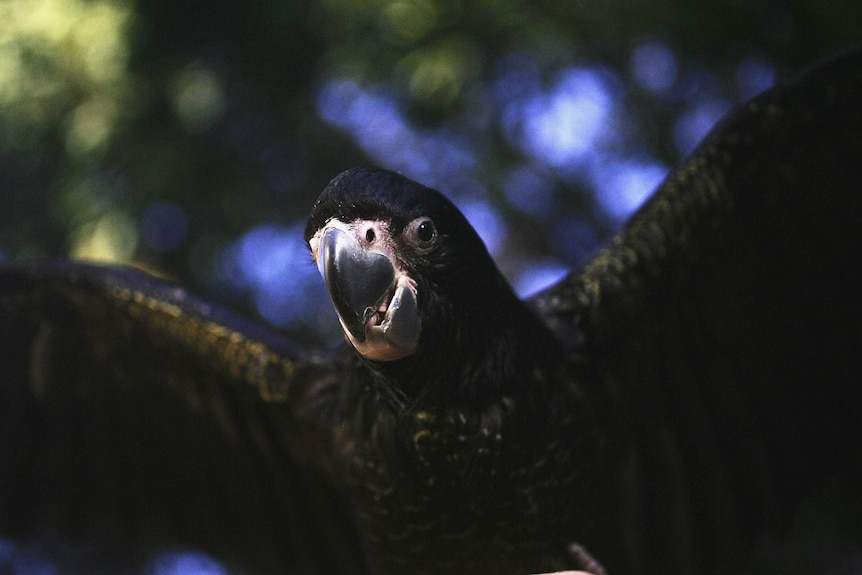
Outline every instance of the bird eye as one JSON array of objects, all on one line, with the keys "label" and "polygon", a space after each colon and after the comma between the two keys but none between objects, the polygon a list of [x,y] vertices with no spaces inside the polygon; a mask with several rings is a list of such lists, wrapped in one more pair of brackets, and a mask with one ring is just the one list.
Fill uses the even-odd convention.
[{"label": "bird eye", "polygon": [[418,239],[423,242],[427,242],[433,239],[435,234],[435,230],[433,225],[430,220],[425,220],[418,225],[416,233]]},{"label": "bird eye", "polygon": [[432,221],[426,217],[422,217],[414,220],[409,224],[406,231],[409,238],[414,242],[423,246],[432,242],[437,237],[437,231]]}]

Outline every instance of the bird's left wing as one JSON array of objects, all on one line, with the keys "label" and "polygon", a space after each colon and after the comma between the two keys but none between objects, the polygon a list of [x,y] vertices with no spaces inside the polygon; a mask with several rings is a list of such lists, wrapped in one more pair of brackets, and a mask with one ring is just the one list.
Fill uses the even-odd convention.
[{"label": "bird's left wing", "polygon": [[25,262],[0,265],[0,542],[25,559],[43,555],[64,573],[151,569],[160,552],[197,548],[251,573],[362,573],[362,561],[349,510],[328,474],[329,444],[319,409],[334,379],[332,368],[299,352],[286,339],[192,296],[172,284],[133,270],[65,262]]},{"label": "bird's left wing", "polygon": [[677,167],[616,238],[589,265],[533,299],[561,339],[569,341],[578,381],[598,404],[606,406],[598,433],[624,447],[613,457],[620,491],[608,502],[624,519],[634,563],[649,572],[704,572],[706,566],[734,565],[766,525],[779,526],[796,502],[819,486],[859,472],[858,384],[862,367],[862,315],[860,278],[862,201],[862,50],[857,49],[815,66],[740,107],[716,126],[690,158]]}]

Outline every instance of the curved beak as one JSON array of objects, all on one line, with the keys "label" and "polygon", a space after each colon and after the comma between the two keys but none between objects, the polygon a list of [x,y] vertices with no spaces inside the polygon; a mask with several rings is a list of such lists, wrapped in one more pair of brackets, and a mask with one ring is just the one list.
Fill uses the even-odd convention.
[{"label": "curved beak", "polygon": [[396,282],[396,271],[389,257],[382,253],[365,249],[354,235],[344,230],[334,227],[328,227],[323,230],[319,243],[318,266],[324,278],[332,301],[344,328],[356,342],[364,342],[366,338],[366,326]]},{"label": "curved beak", "polygon": [[369,228],[332,219],[309,240],[309,246],[315,258],[347,339],[362,356],[375,361],[394,361],[416,352],[422,326],[417,297],[418,291],[416,282],[401,268],[385,226],[378,228],[377,235],[381,240],[372,245],[364,240]]}]

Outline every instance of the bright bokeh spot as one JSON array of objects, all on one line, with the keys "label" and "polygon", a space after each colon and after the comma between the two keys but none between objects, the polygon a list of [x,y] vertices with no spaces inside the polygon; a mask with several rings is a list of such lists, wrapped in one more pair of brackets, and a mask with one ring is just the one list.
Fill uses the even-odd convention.
[{"label": "bright bokeh spot", "polygon": [[[70,146],[87,150],[102,144],[114,129],[119,102],[125,98],[127,85],[126,68],[128,53],[126,30],[131,21],[131,11],[121,2],[74,0],[3,0],[0,4],[0,115],[6,128],[21,132],[42,126],[46,120],[66,113],[75,97],[85,94],[83,101],[72,109],[69,120]],[[34,61],[40,62],[39,66],[28,65]]]},{"label": "bright bokeh spot", "polygon": [[219,563],[207,554],[199,552],[181,552],[176,551],[162,553],[152,560],[147,571],[149,575],[229,575],[229,571]]},{"label": "bright bokeh spot", "polygon": [[627,219],[647,199],[666,175],[668,171],[668,167],[652,161],[623,160],[613,159],[606,162],[600,162],[593,172],[594,185],[597,191],[597,198],[605,211],[613,218],[619,221]]},{"label": "bright bokeh spot", "polygon": [[390,31],[401,41],[414,41],[424,36],[436,26],[438,17],[436,3],[428,0],[397,0],[387,4],[381,12]]},{"label": "bright bokeh spot", "polygon": [[528,264],[523,271],[518,274],[513,283],[516,293],[521,297],[528,297],[556,283],[564,277],[570,271],[570,267],[556,260],[548,259],[543,259]]},{"label": "bright bokeh spot", "polygon": [[696,146],[706,135],[716,123],[720,119],[727,113],[731,106],[728,102],[718,99],[709,99],[698,102],[678,118],[673,128],[674,142],[680,154],[686,155],[692,152]]},{"label": "bright bokeh spot", "polygon": [[105,147],[112,133],[117,114],[113,101],[109,99],[94,99],[81,104],[70,114],[66,140],[66,149],[72,157],[81,157]]},{"label": "bright bokeh spot", "polygon": [[382,88],[368,89],[349,79],[335,79],[328,82],[321,91],[317,100],[318,110],[325,121],[350,133],[362,149],[384,167],[402,172],[426,185],[445,189],[451,182],[469,171],[475,163],[475,157],[469,146],[459,134],[445,127],[434,130],[416,128],[405,119],[400,109],[400,102],[393,94]]},{"label": "bright bokeh spot", "polygon": [[139,240],[139,230],[134,221],[121,211],[112,210],[93,221],[88,222],[79,226],[73,235],[70,257],[74,258],[106,262],[124,263],[129,261],[134,253]]},{"label": "bright bokeh spot", "polygon": [[472,225],[485,244],[492,256],[499,256],[503,247],[507,230],[501,217],[487,202],[477,200],[457,201],[458,207]]},{"label": "bright bokeh spot", "polygon": [[525,101],[513,102],[506,111],[506,126],[510,139],[536,160],[555,167],[561,167],[575,163],[591,152],[605,134],[614,109],[614,94],[604,75],[590,68],[576,68],[563,71],[549,91],[529,97]]},{"label": "bright bokeh spot", "polygon": [[632,55],[631,66],[632,75],[636,83],[647,90],[660,93],[666,92],[674,85],[677,75],[677,65],[676,58],[672,50],[661,42],[651,41],[637,47]]},{"label": "bright bokeh spot", "polygon": [[222,84],[217,75],[211,71],[198,66],[190,66],[179,73],[174,83],[172,97],[173,105],[178,118],[188,133],[200,133],[213,125],[224,115],[226,104]]},{"label": "bright bokeh spot", "polygon": [[283,327],[295,322],[302,322],[320,328],[320,318],[330,319],[332,312],[316,268],[302,239],[304,225],[299,223],[291,226],[265,224],[254,228],[240,238],[224,253],[219,271],[222,279],[232,285],[249,293],[257,311],[270,324]]},{"label": "bright bokeh spot", "polygon": [[769,88],[775,83],[776,77],[776,73],[775,68],[764,58],[752,56],[743,60],[738,66],[736,72],[736,77],[737,91],[741,100],[747,100],[759,94]]},{"label": "bright bokeh spot", "polygon": [[423,102],[426,107],[444,108],[453,102],[460,94],[473,64],[471,56],[473,52],[467,43],[451,39],[435,43],[427,47],[408,53],[399,63],[396,68],[396,73],[406,77],[409,93],[414,100]]}]

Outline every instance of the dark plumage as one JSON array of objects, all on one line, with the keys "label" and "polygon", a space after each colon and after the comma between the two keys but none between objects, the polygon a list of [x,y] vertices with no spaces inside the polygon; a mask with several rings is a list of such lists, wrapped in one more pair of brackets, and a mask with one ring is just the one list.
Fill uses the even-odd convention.
[{"label": "dark plumage", "polygon": [[[862,204],[862,53],[854,52],[822,65],[759,97],[724,120],[609,245],[589,265],[527,302],[516,299],[468,222],[442,195],[396,174],[376,169],[354,169],[334,178],[314,206],[305,234],[351,344],[333,357],[299,351],[276,334],[244,322],[159,280],[128,270],[55,262],[6,264],[0,273],[0,534],[43,547],[53,540],[88,542],[90,552],[63,552],[78,572],[93,572],[93,556],[115,571],[141,568],[143,553],[175,546],[201,547],[254,573],[526,573],[572,567],[614,573],[717,573],[776,555],[764,533],[785,533],[800,502],[823,491],[851,506],[862,499],[856,383],[860,379],[862,332],[859,227]],[[842,572],[828,560],[806,565],[811,537],[781,550],[799,571]],[[852,553],[862,553],[862,528],[857,520],[844,530]]]},{"label": "dark plumage", "polygon": [[[481,240],[460,212],[439,193],[390,172],[357,168],[340,175],[327,187],[313,209],[305,235],[308,241],[329,219],[383,221],[394,242],[397,261],[416,282],[422,329],[415,353],[395,361],[351,363],[342,373],[342,400],[338,418],[346,423],[343,460],[350,462],[349,472],[364,529],[373,534],[369,556],[384,572],[453,571],[521,572],[564,567],[567,542],[584,528],[587,504],[581,500],[590,479],[586,463],[594,457],[585,407],[578,402],[578,388],[564,376],[562,348],[539,317],[517,298],[496,268]],[[427,216],[437,230],[434,239],[421,247],[410,242],[409,223]]]}]

